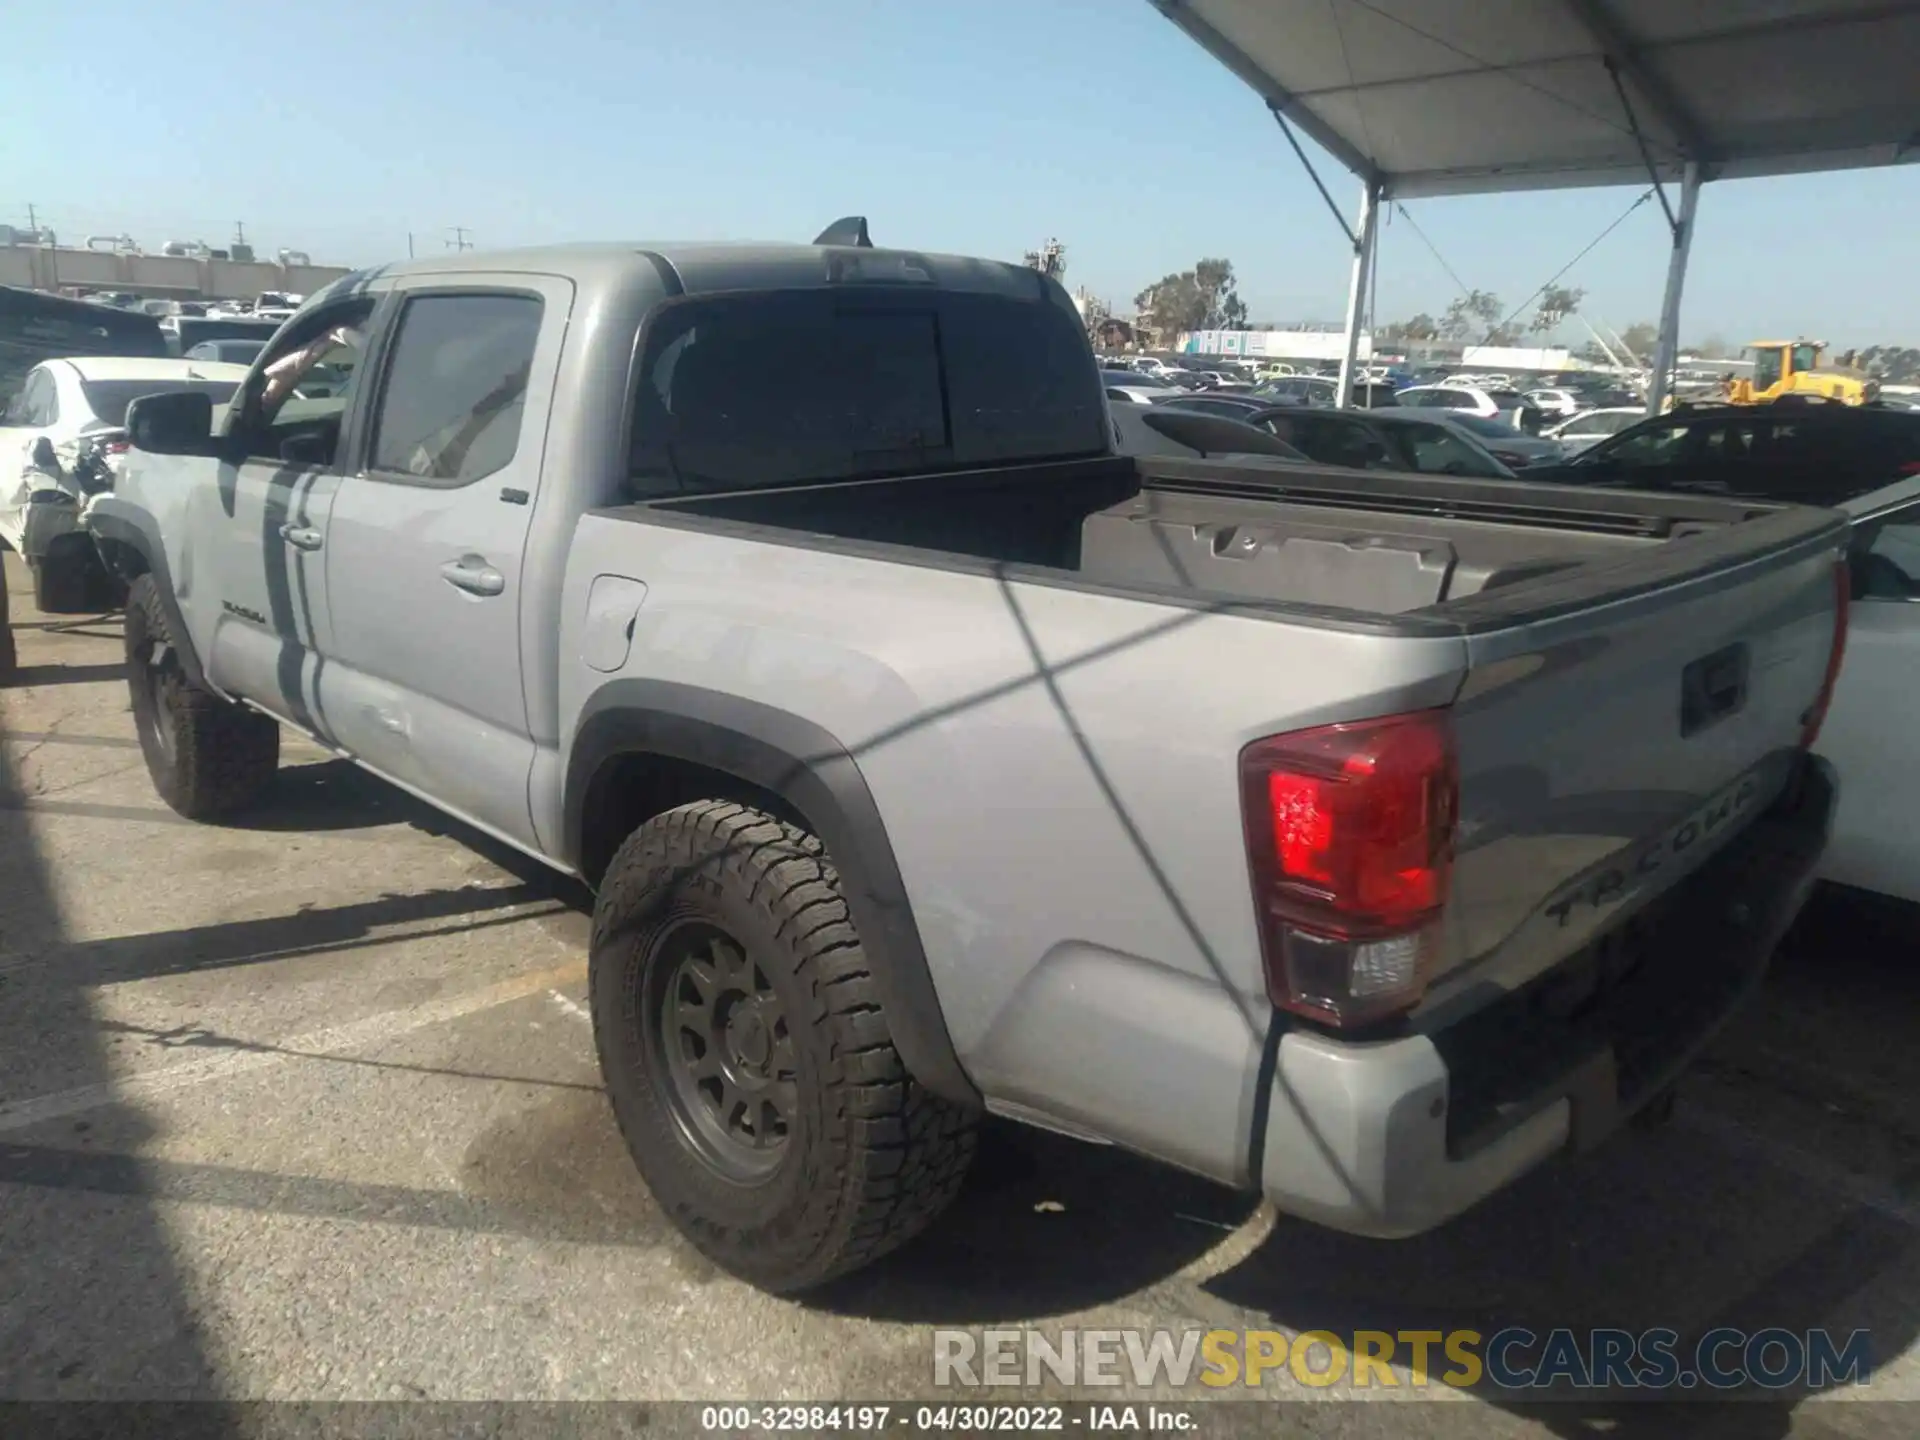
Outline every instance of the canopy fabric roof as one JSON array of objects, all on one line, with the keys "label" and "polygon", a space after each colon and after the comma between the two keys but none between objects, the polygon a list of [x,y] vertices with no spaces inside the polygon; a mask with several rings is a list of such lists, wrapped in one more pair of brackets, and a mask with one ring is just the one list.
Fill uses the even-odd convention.
[{"label": "canopy fabric roof", "polygon": [[1385,195],[1398,198],[1586,185],[1645,183],[1650,176],[1641,141],[1663,180],[1680,178],[1688,161],[1698,162],[1704,180],[1887,165],[1920,158],[1920,3],[1879,0],[1150,0],[1156,7],[1259,93],[1280,114],[1361,176],[1381,181]]}]

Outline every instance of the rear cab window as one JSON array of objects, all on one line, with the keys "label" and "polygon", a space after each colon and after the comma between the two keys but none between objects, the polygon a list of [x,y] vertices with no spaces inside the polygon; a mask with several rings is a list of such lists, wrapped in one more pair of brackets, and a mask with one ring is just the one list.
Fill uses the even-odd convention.
[{"label": "rear cab window", "polygon": [[644,337],[633,419],[629,492],[635,499],[1102,454],[1112,445],[1106,398],[1076,316],[1046,300],[902,286],[859,290],[833,288],[690,297],[661,307]]}]

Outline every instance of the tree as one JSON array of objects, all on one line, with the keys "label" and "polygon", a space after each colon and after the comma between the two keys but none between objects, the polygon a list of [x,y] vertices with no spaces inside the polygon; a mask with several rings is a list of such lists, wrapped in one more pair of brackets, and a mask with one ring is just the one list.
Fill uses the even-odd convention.
[{"label": "tree", "polygon": [[1422,312],[1408,320],[1387,325],[1380,329],[1377,338],[1382,341],[1397,343],[1412,343],[1429,342],[1440,338],[1440,327],[1430,314]]},{"label": "tree", "polygon": [[1727,358],[1734,354],[1726,340],[1717,334],[1713,334],[1700,341],[1697,345],[1689,347],[1692,353],[1705,358]]},{"label": "tree", "polygon": [[1495,326],[1503,312],[1498,296],[1476,289],[1454,299],[1439,323],[1439,332],[1444,339],[1474,343],[1491,343],[1480,341],[1481,334]]},{"label": "tree", "polygon": [[1920,348],[1896,346],[1871,346],[1859,352],[1856,361],[1857,366],[1870,376],[1887,384],[1910,384],[1920,381]]},{"label": "tree", "polygon": [[1192,270],[1167,275],[1135,297],[1136,312],[1142,323],[1162,344],[1183,332],[1245,327],[1248,309],[1237,294],[1231,263],[1224,259],[1202,259]]},{"label": "tree", "polygon": [[1532,333],[1543,336],[1552,332],[1577,312],[1586,292],[1582,289],[1549,285],[1541,293],[1536,304],[1534,316],[1527,329]]},{"label": "tree", "polygon": [[1620,333],[1620,338],[1627,348],[1643,361],[1651,361],[1659,339],[1657,326],[1649,322],[1635,322]]},{"label": "tree", "polygon": [[1216,258],[1200,260],[1193,271],[1197,287],[1205,303],[1202,329],[1239,329],[1245,326],[1247,319],[1247,307],[1237,294],[1236,281],[1230,260]]}]

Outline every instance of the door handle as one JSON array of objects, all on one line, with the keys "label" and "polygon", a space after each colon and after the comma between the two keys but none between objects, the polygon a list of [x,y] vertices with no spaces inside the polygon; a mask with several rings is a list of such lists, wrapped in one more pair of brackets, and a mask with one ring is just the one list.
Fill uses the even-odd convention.
[{"label": "door handle", "polygon": [[462,591],[478,596],[487,597],[500,595],[507,586],[504,575],[478,555],[466,555],[457,560],[447,562],[440,567],[440,574],[446,581]]},{"label": "door handle", "polygon": [[321,548],[323,543],[322,533],[317,528],[284,524],[280,528],[279,533],[286,542],[303,551],[315,551]]}]

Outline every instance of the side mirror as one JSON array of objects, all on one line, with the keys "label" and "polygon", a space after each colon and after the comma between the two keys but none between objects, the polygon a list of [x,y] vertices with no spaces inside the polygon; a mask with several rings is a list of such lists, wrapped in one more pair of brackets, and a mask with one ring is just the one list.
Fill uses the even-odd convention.
[{"label": "side mirror", "polygon": [[126,423],[132,447],[155,454],[172,455],[209,455],[214,453],[212,430],[213,407],[211,397],[203,391],[173,391],[138,398],[128,407]]},{"label": "side mirror", "polygon": [[31,462],[34,469],[56,477],[61,473],[55,449],[49,437],[43,435],[36,439],[31,449]]}]

